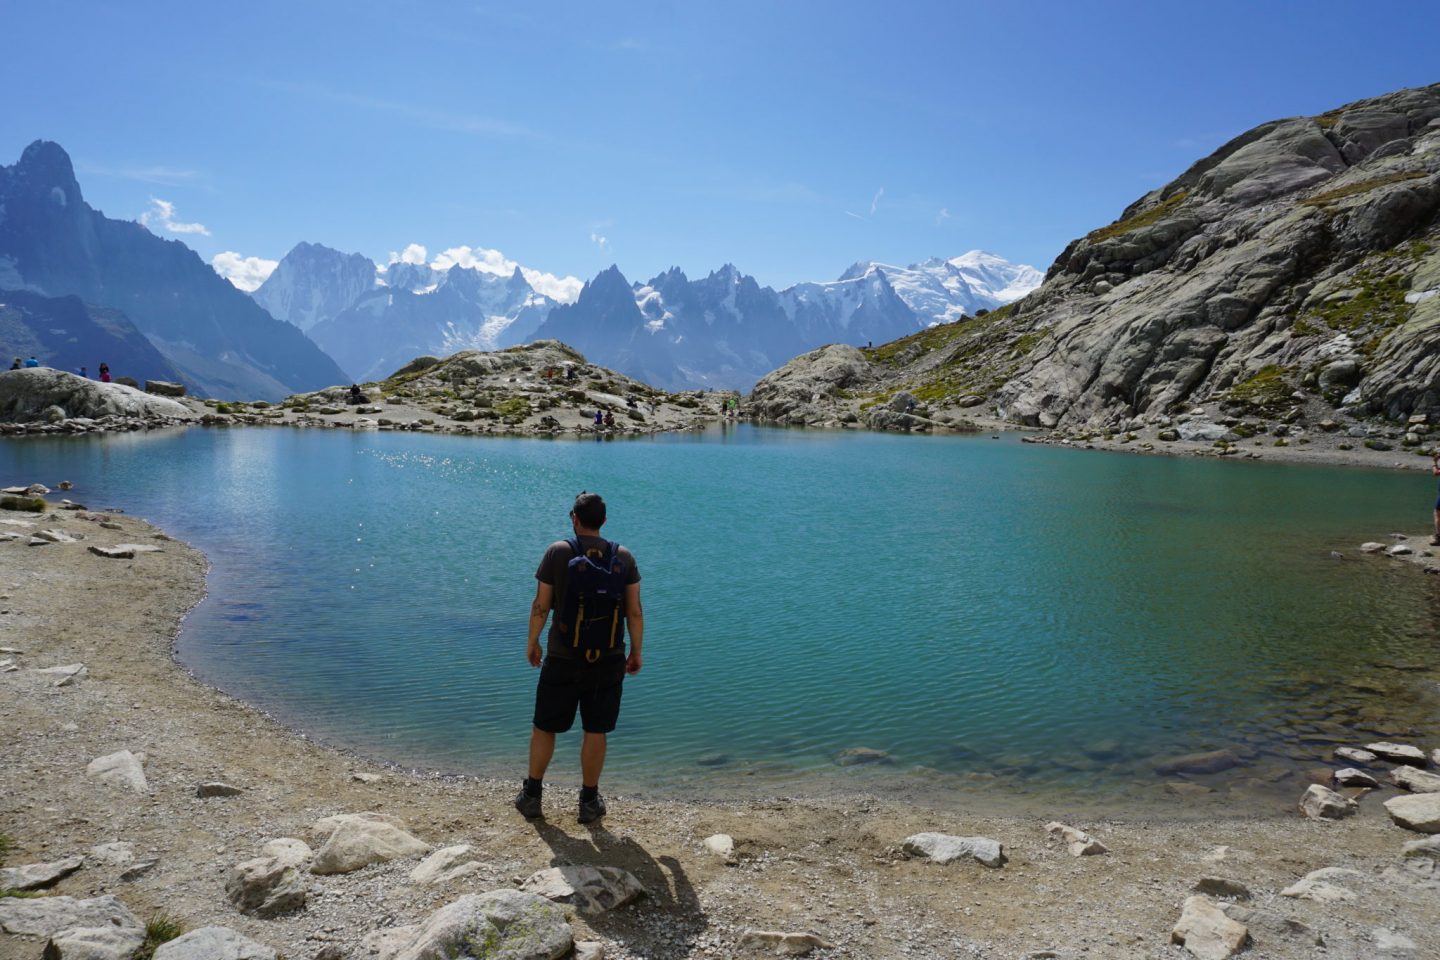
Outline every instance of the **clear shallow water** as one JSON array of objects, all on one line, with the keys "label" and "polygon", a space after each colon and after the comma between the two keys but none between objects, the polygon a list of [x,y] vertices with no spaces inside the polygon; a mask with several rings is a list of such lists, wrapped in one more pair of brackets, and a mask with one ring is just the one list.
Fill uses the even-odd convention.
[{"label": "clear shallow water", "polygon": [[[75,480],[77,497],[93,507],[120,505],[204,549],[213,562],[209,595],[187,620],[179,655],[200,676],[325,740],[419,769],[513,775],[522,769],[535,676],[522,657],[534,568],[546,543],[568,534],[567,507],[581,488],[603,492],[612,510],[606,533],[636,551],[644,579],[647,667],[628,687],[606,774],[613,787],[671,792],[805,792],[901,785],[907,790],[1059,794],[1104,805],[1164,796],[1155,761],[1174,754],[1231,746],[1248,760],[1244,769],[1202,779],[1228,804],[1293,804],[1306,769],[1327,758],[1334,744],[1436,727],[1440,600],[1428,579],[1379,560],[1335,562],[1328,553],[1393,529],[1420,529],[1429,507],[1429,478],[1389,473],[1083,453],[997,440],[738,428],[630,442],[557,442],[290,430],[216,430],[0,443],[0,482]],[[851,746],[888,751],[892,766],[839,767],[833,758]],[[573,778],[573,733],[557,754],[556,776]]]}]

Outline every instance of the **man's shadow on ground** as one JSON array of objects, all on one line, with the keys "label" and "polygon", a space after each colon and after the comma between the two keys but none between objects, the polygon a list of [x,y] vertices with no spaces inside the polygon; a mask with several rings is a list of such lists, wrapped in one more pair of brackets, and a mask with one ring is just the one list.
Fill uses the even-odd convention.
[{"label": "man's shadow on ground", "polygon": [[[680,863],[673,857],[654,858],[637,840],[612,834],[600,823],[581,828],[588,834],[575,837],[545,820],[536,820],[534,825],[538,835],[552,850],[551,866],[579,865],[619,867],[633,874],[646,888],[647,896],[637,901],[637,911],[608,912],[584,918],[591,927],[607,936],[628,941],[640,940],[655,956],[663,956],[674,951],[675,956],[687,956],[708,923],[696,893]],[[657,930],[643,920],[657,909],[666,915],[663,930]],[[656,933],[664,933],[664,941],[657,938]]]}]

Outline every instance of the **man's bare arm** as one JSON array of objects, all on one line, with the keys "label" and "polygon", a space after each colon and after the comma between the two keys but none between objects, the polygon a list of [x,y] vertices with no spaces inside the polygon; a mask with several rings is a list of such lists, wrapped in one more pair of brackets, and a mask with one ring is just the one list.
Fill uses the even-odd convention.
[{"label": "man's bare arm", "polygon": [[530,610],[526,655],[528,662],[534,667],[539,667],[543,658],[539,638],[550,612],[553,596],[553,585],[537,581],[537,591]]},{"label": "man's bare arm", "polygon": [[643,664],[642,654],[644,631],[644,620],[640,592],[640,584],[637,582],[626,586],[625,595],[627,628],[630,636],[631,650],[626,663],[626,672],[633,675],[641,671]]}]

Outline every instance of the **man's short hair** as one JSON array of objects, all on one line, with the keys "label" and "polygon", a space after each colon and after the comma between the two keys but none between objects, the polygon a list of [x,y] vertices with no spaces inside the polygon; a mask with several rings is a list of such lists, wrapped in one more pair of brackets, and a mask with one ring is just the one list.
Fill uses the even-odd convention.
[{"label": "man's short hair", "polygon": [[591,529],[597,529],[606,521],[606,506],[604,500],[598,493],[583,492],[576,497],[572,511],[576,518],[582,526]]}]

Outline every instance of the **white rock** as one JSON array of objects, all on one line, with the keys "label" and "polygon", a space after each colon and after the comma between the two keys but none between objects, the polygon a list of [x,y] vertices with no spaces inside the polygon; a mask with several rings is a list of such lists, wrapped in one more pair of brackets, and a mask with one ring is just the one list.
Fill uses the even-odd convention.
[{"label": "white rock", "polygon": [[703,842],[706,849],[711,853],[719,857],[728,864],[736,863],[734,838],[730,835],[721,833],[707,837]]},{"label": "white rock", "polygon": [[571,951],[574,940],[563,909],[542,898],[516,890],[497,890],[479,895],[467,895],[433,913],[420,927],[411,943],[396,956],[396,960],[431,960],[466,955],[462,951],[466,943],[480,943],[486,946],[483,956],[511,960],[556,960]]},{"label": "white rock", "polygon": [[469,843],[438,849],[409,872],[409,879],[415,883],[429,884],[447,882],[477,872],[480,868],[480,864],[466,860],[473,848]]},{"label": "white rock", "polygon": [[226,882],[226,896],[243,913],[264,918],[270,918],[304,908],[307,894],[305,883],[294,863],[274,857],[262,857],[236,864]]},{"label": "white rock", "polygon": [[80,856],[72,856],[61,860],[10,868],[0,868],[0,889],[37,890],[53,885],[65,877],[78,871],[84,864],[84,858]]},{"label": "white rock", "polygon": [[146,553],[161,552],[163,548],[150,544],[123,543],[115,545],[114,549],[124,551],[128,551],[135,554]]},{"label": "white rock", "polygon": [[1171,942],[1185,945],[1186,950],[1201,960],[1224,960],[1240,951],[1249,940],[1249,933],[1244,925],[1230,918],[1216,905],[1205,896],[1197,895],[1186,898],[1182,908],[1182,914],[1172,932]]},{"label": "white rock", "polygon": [[1307,818],[1319,820],[1337,820],[1354,814],[1358,808],[1357,803],[1319,784],[1312,784],[1301,798],[1299,809]]},{"label": "white rock", "polygon": [[959,859],[972,858],[989,867],[1001,867],[1005,861],[1003,845],[991,839],[982,837],[961,837],[931,832],[912,835],[903,842],[902,851],[908,855],[925,857],[936,863],[947,864]]},{"label": "white rock", "polygon": [[356,772],[352,774],[352,780],[363,783],[370,784],[380,783],[383,779],[383,775],[367,772]]},{"label": "white rock", "polygon": [[104,896],[81,900],[66,896],[49,896],[33,898],[0,898],[0,931],[13,934],[26,934],[39,937],[53,937],[63,932],[79,928],[116,926],[127,927],[143,931],[143,925],[115,896]]},{"label": "white rock", "polygon": [[111,547],[91,545],[87,548],[90,553],[104,558],[113,559],[133,559],[136,555],[134,551],[125,549],[118,547]]},{"label": "white rock", "polygon": [[214,798],[238,796],[244,792],[243,788],[219,781],[208,781],[197,784],[196,793],[197,798]]},{"label": "white rock", "polygon": [[583,915],[595,916],[624,905],[646,894],[646,890],[639,880],[627,871],[613,866],[564,865],[539,871],[525,880],[520,889],[551,901],[569,904]]},{"label": "white rock", "polygon": [[276,960],[276,952],[225,927],[205,927],[187,933],[158,947],[153,954],[153,960]]},{"label": "white rock", "polygon": [[1393,822],[1402,827],[1419,832],[1432,834],[1440,833],[1440,793],[1425,793],[1399,796],[1386,801],[1384,805]]},{"label": "white rock", "polygon": [[575,941],[573,960],[604,960],[605,956],[604,944],[600,941]]},{"label": "white rock", "polygon": [[302,869],[308,866],[314,856],[313,850],[304,841],[294,838],[278,838],[267,841],[261,848],[261,856],[280,860]]},{"label": "white rock", "polygon": [[1418,767],[1423,767],[1426,762],[1425,754],[1421,749],[1410,745],[1382,741],[1368,744],[1364,749],[1392,762],[1413,764]]},{"label": "white rock", "polygon": [[130,960],[144,943],[145,937],[143,929],[136,927],[109,925],[100,927],[85,927],[70,929],[54,937],[47,943],[43,956],[44,960]]},{"label": "white rock", "polygon": [[64,531],[52,529],[45,529],[35,532],[34,537],[51,543],[73,543],[77,542],[77,538]]},{"label": "white rock", "polygon": [[1359,871],[1342,868],[1324,868],[1310,873],[1304,878],[1281,891],[1282,896],[1300,899],[1307,899],[1322,902],[1340,902],[1356,899],[1356,894],[1349,889],[1329,882],[1331,880],[1363,876]]},{"label": "white rock", "polygon": [[743,932],[740,939],[741,945],[759,945],[773,947],[776,953],[795,956],[807,954],[815,949],[832,949],[834,945],[826,941],[817,934],[810,932],[797,932],[769,931],[750,928]]},{"label": "white rock", "polygon": [[1377,949],[1383,952],[1399,953],[1416,951],[1419,947],[1411,938],[1384,928],[1376,927],[1371,933],[1371,937],[1375,944]]},{"label": "white rock", "polygon": [[1379,782],[1369,774],[1354,768],[1345,768],[1336,771],[1332,776],[1333,781],[1340,786],[1375,788],[1379,786]]},{"label": "white rock", "polygon": [[1386,548],[1387,544],[1372,541],[1363,543],[1359,548],[1362,553],[1382,553]]},{"label": "white rock", "polygon": [[90,849],[90,856],[103,863],[116,866],[122,866],[134,860],[134,843],[118,841],[94,846]]},{"label": "white rock", "polygon": [[1402,856],[1409,858],[1422,857],[1440,861],[1440,835],[1426,837],[1418,840],[1406,842],[1402,849]]},{"label": "white rock", "polygon": [[1059,822],[1052,822],[1046,825],[1047,832],[1065,842],[1072,856],[1078,857],[1108,853],[1108,849],[1104,844],[1082,831]]},{"label": "white rock", "polygon": [[1392,556],[1403,556],[1412,555],[1414,552],[1410,546],[1402,543],[1398,543],[1388,547],[1385,551],[1386,554]]},{"label": "white rock", "polygon": [[316,824],[317,832],[323,832],[321,825],[333,821],[336,825],[315,855],[310,872],[323,875],[350,872],[371,864],[422,855],[430,852],[431,847],[388,818],[373,814],[357,814],[329,818]]},{"label": "white rock", "polygon": [[72,686],[76,681],[84,679],[89,674],[85,665],[77,663],[40,669],[33,669],[29,672],[51,680],[54,687]]},{"label": "white rock", "polygon": [[1377,760],[1377,755],[1367,750],[1353,747],[1339,747],[1334,750],[1335,757],[1357,763],[1370,764]]},{"label": "white rock", "polygon": [[140,759],[129,750],[122,750],[115,753],[97,758],[88,765],[86,771],[87,775],[113,786],[124,787],[139,793],[148,792],[148,786]]},{"label": "white rock", "polygon": [[1440,775],[1433,774],[1408,765],[1402,765],[1391,770],[1389,777],[1393,783],[1414,793],[1440,793]]}]

